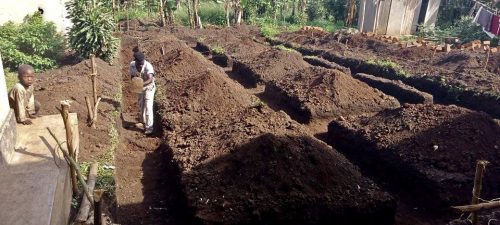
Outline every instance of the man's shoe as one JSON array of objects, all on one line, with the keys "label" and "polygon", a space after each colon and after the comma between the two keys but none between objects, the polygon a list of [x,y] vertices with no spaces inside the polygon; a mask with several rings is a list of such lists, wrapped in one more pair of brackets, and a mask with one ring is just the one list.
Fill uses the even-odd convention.
[{"label": "man's shoe", "polygon": [[144,134],[147,135],[149,135],[153,133],[153,130],[152,129],[149,129],[145,130]]}]

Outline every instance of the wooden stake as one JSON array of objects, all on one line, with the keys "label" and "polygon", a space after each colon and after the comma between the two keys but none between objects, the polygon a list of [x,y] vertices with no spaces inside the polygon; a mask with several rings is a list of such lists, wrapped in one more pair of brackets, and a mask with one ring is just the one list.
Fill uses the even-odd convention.
[{"label": "wooden stake", "polygon": [[101,100],[101,98],[100,96],[97,100],[97,101],[93,109],[93,117],[91,123],[91,124],[94,128],[96,123],[98,116],[97,118],[98,112],[98,106]]},{"label": "wooden stake", "polygon": [[[69,152],[69,155],[75,159],[76,159],[76,153],[74,148],[73,139],[73,133],[71,124],[69,119],[69,115],[70,101],[66,100],[66,101],[60,101],[61,107],[60,113],[63,119],[66,132],[66,140],[67,148]],[[73,193],[74,195],[78,195],[79,193],[76,175],[76,173],[74,169],[70,167],[70,173],[72,185]]]},{"label": "wooden stake", "polygon": [[[86,222],[89,216],[89,212],[91,207],[91,201],[90,201],[86,198],[82,198],[82,199],[78,213],[75,220],[77,222]],[[91,165],[87,181],[88,191],[93,193],[95,186],[97,176],[98,172],[98,164],[99,163],[95,162]]]},{"label": "wooden stake", "polygon": [[487,70],[488,62],[489,62],[490,52],[491,52],[489,46],[487,49],[486,59],[484,69]]},{"label": "wooden stake", "polygon": [[105,191],[98,189],[100,190],[94,190],[94,225],[102,225],[102,216],[101,201],[102,195],[104,192]]},{"label": "wooden stake", "polygon": [[87,107],[88,115],[87,122],[90,126],[93,120],[94,115],[93,112],[95,111],[93,111],[91,103],[88,97],[85,96],[85,99]]},{"label": "wooden stake", "polygon": [[458,206],[453,206],[452,208],[460,213],[477,212],[484,210],[486,210],[500,208],[500,201],[494,201],[490,202],[482,203],[472,205]]},{"label": "wooden stake", "polygon": [[[471,205],[475,205],[479,203],[480,194],[481,194],[482,185],[482,181],[484,173],[485,168],[488,163],[488,161],[482,160],[478,160],[476,165],[476,169],[474,182],[473,195],[471,202]],[[472,212],[472,223],[473,225],[477,225],[478,221],[478,216],[476,212]]]},{"label": "wooden stake", "polygon": [[68,153],[64,149],[61,143],[57,138],[50,128],[46,127],[48,128],[46,128],[52,137],[53,137],[57,144],[59,148],[63,154],[65,158],[68,162],[69,166],[74,168],[76,171],[78,178],[82,185],[86,196],[89,200],[90,201],[92,201],[92,197],[88,191],[88,188],[83,177],[79,168],[79,166]]},{"label": "wooden stake", "polygon": [[91,59],[91,63],[92,75],[91,73],[92,89],[93,94],[94,106],[97,102],[97,97],[96,82],[97,70],[95,60],[95,56],[92,54],[90,58]]}]

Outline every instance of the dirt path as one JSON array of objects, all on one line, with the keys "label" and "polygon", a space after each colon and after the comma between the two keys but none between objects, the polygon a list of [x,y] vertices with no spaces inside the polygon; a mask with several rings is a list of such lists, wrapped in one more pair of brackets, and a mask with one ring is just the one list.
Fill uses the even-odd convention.
[{"label": "dirt path", "polygon": [[162,144],[159,137],[161,132],[156,128],[156,135],[149,137],[144,135],[141,130],[135,128],[134,124],[137,120],[137,95],[128,91],[131,84],[128,74],[128,62],[131,58],[134,41],[124,39],[122,43],[122,75],[123,79],[122,122],[119,132],[121,138],[119,147],[115,155],[117,168],[116,179],[117,186],[116,190],[117,202],[117,222],[124,225],[146,224],[150,225],[177,224],[185,224],[186,219],[189,211],[185,206],[182,192],[180,187],[178,169],[172,162],[170,152],[166,146]]}]

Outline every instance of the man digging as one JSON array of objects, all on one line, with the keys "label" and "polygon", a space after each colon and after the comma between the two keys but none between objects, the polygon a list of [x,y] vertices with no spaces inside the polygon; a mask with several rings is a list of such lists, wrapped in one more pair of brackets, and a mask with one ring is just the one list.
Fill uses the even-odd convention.
[{"label": "man digging", "polygon": [[19,82],[16,84],[14,86],[9,93],[9,103],[10,107],[14,109],[17,122],[24,125],[31,125],[32,123],[31,119],[35,119],[40,107],[39,102],[35,101],[33,85],[35,77],[34,70],[32,66],[25,64],[19,66],[18,71],[18,78]]},{"label": "man digging", "polygon": [[137,50],[134,54],[134,61],[131,62],[129,68],[129,73],[133,79],[137,77],[143,79],[143,84],[142,91],[139,97],[139,105],[140,113],[139,118],[141,123],[135,125],[138,127],[144,127],[144,133],[148,135],[153,133],[153,123],[154,117],[153,108],[154,96],[156,89],[154,78],[154,71],[153,67],[149,62],[145,60],[145,57],[143,53]]}]

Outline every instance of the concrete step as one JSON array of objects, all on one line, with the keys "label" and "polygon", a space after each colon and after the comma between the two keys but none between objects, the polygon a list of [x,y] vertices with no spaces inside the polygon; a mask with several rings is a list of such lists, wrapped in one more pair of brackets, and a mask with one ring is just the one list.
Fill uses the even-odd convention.
[{"label": "concrete step", "polygon": [[[35,119],[32,126],[17,125],[17,136],[16,147],[5,167],[0,169],[0,223],[12,225],[68,225],[72,197],[71,182],[69,176],[69,168],[55,142],[46,129],[48,127],[53,131],[60,141],[65,141],[66,137],[63,121],[61,115],[50,115]],[[74,143],[79,146],[77,114],[71,113],[70,118],[75,136]]]}]

